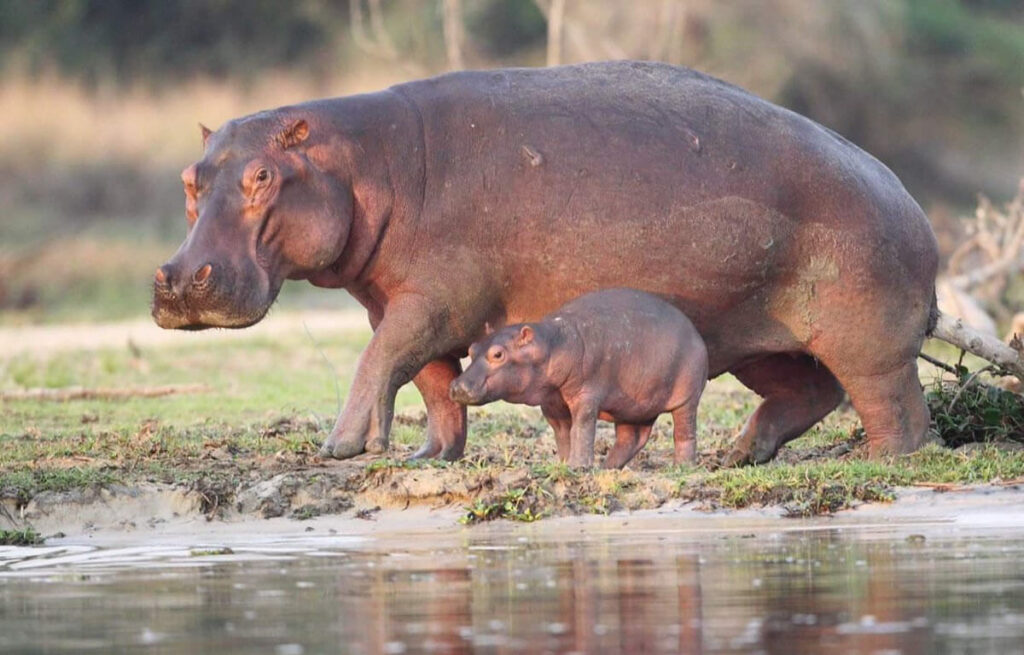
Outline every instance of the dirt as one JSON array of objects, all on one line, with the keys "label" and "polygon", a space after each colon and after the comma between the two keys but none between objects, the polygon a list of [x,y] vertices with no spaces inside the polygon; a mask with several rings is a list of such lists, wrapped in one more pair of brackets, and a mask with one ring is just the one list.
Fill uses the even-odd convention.
[{"label": "dirt", "polygon": [[[17,507],[8,499],[0,508],[0,529],[20,529],[29,525],[46,537],[97,537],[109,541],[142,534],[261,534],[266,531],[298,533],[329,529],[346,535],[424,529],[452,532],[469,523],[467,505],[505,495],[530,483],[530,472],[520,469],[466,476],[460,471],[433,468],[366,471],[359,463],[325,463],[303,470],[280,473],[241,488],[214,506],[201,489],[164,484],[114,485],[38,494],[24,506]],[[671,489],[639,484],[634,493],[619,491],[605,512],[582,506],[582,498],[595,497],[642,474],[629,472],[590,476],[584,485],[552,484],[550,502],[566,511],[542,523],[557,530],[566,525],[647,521],[658,517],[684,519],[706,527],[709,520],[738,519],[750,529],[768,520],[776,531],[786,526],[778,523],[786,511],[780,507],[763,507],[734,510],[710,510],[702,503],[680,498]],[[892,522],[926,520],[971,525],[1014,525],[1024,520],[1020,489],[997,485],[964,485],[951,490],[913,487],[896,489],[894,502],[865,504],[812,520],[830,527],[850,520]],[[806,529],[806,520],[790,521]],[[690,525],[673,523],[674,530]]]}]

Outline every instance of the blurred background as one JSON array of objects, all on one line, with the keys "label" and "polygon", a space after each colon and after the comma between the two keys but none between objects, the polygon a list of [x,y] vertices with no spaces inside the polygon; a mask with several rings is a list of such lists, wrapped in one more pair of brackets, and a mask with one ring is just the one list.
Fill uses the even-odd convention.
[{"label": "blurred background", "polygon": [[[179,170],[200,156],[199,121],[215,128],[228,118],[296,101],[368,91],[454,69],[545,65],[617,58],[653,59],[698,68],[806,115],[846,136],[892,168],[932,218],[949,271],[944,300],[982,312],[1002,334],[1024,304],[1018,289],[1024,223],[1019,186],[1024,169],[1024,5],[1020,0],[753,0],[724,3],[709,0],[187,0],[0,0],[0,325],[109,320],[144,316],[148,311],[151,273],[176,247],[186,233]],[[295,284],[282,293],[283,306],[342,306],[348,296]]]}]

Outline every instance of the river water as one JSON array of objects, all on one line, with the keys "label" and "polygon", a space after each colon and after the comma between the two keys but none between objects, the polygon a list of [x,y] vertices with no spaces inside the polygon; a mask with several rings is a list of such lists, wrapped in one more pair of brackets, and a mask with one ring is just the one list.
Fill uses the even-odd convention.
[{"label": "river water", "polygon": [[[975,529],[937,523],[874,525],[792,521],[713,523],[695,530],[681,520],[635,521],[628,517],[546,526],[496,525],[452,530],[442,534],[346,535],[305,533],[296,521],[295,534],[238,535],[209,544],[147,538],[145,545],[98,546],[68,538],[40,548],[0,547],[0,653],[15,653],[313,653],[518,652],[847,653],[1024,653],[1024,528]],[[226,544],[232,552],[210,552]]]}]

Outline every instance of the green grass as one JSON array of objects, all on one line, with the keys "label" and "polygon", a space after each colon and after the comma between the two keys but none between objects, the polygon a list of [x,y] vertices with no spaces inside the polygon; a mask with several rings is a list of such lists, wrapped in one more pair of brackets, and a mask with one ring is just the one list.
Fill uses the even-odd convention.
[{"label": "green grass", "polygon": [[13,546],[25,546],[40,545],[44,543],[45,539],[32,528],[28,527],[23,529],[15,530],[8,530],[0,529],[0,545]]},{"label": "green grass", "polygon": [[[0,389],[56,386],[125,387],[204,383],[207,393],[121,400],[86,400],[66,402],[0,401],[0,496],[24,504],[35,494],[149,480],[178,485],[201,492],[209,512],[229,502],[239,485],[272,471],[288,471],[313,457],[330,430],[358,358],[369,338],[368,329],[347,329],[313,341],[301,331],[273,339],[258,335],[231,341],[196,340],[191,346],[63,352],[44,356],[23,354],[0,361]],[[502,518],[526,521],[565,511],[603,513],[622,508],[654,507],[672,497],[695,499],[713,506],[783,505],[792,516],[832,512],[860,501],[891,499],[895,487],[926,482],[964,484],[1024,478],[1024,457],[1002,445],[958,451],[932,446],[910,456],[878,462],[865,461],[857,417],[848,407],[837,411],[799,439],[787,445],[773,464],[719,471],[716,464],[759,400],[728,375],[711,384],[700,407],[699,466],[672,467],[669,418],[658,421],[653,440],[625,472],[578,472],[556,461],[550,430],[537,409],[497,405],[472,409],[466,457],[458,463],[404,460],[424,440],[425,418],[418,392],[409,384],[399,393],[392,437],[393,453],[365,465],[363,482],[385,486],[401,475],[449,476],[448,480],[486,481],[466,503],[466,523]],[[1002,426],[995,443],[1016,427],[1007,421],[1020,396],[997,394],[976,382],[958,395],[958,387],[942,382],[929,395],[937,427],[963,431],[964,417]],[[599,429],[599,452],[612,441],[610,427]],[[294,516],[304,518],[319,510],[298,508]]]},{"label": "green grass", "polygon": [[[0,401],[0,469],[25,462],[71,456],[119,459],[140,444],[162,452],[196,455],[210,439],[228,439],[237,446],[264,452],[305,449],[310,440],[320,441],[332,425],[339,407],[334,375],[319,352],[332,361],[341,377],[337,382],[342,398],[347,393],[354,363],[369,338],[365,331],[350,331],[314,345],[302,334],[279,340],[260,338],[237,342],[198,345],[190,348],[150,349],[137,358],[128,349],[61,353],[46,357],[22,355],[0,362],[0,389],[73,386],[98,387],[139,387],[197,383],[209,386],[210,392],[119,400],[90,399],[66,402]],[[411,385],[400,392],[396,406],[401,410],[420,406],[418,395]]]},{"label": "green grass", "polygon": [[68,491],[81,488],[111,484],[118,481],[120,476],[112,472],[96,468],[79,468],[57,469],[40,468],[32,470],[25,469],[0,472],[0,498],[13,498],[22,503],[26,502],[42,491]]},{"label": "green grass", "polygon": [[791,515],[810,515],[833,512],[850,506],[859,501],[890,500],[896,487],[925,483],[975,484],[1024,478],[1024,457],[1020,453],[989,446],[969,452],[960,452],[930,444],[916,453],[883,461],[870,461],[857,458],[804,462],[796,464],[773,463],[736,469],[725,469],[680,480],[683,495],[693,498],[711,500],[725,507],[738,508],[754,505],[783,505]]}]

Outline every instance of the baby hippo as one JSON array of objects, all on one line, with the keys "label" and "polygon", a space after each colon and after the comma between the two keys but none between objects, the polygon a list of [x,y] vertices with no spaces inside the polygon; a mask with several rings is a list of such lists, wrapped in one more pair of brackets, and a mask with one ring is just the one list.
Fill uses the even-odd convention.
[{"label": "baby hippo", "polygon": [[696,412],[709,373],[705,343],[686,316],[675,307],[650,294],[630,289],[609,289],[586,294],[570,302],[537,323],[508,325],[470,346],[471,365],[450,385],[450,397],[457,402],[473,406],[499,400],[540,407],[554,431],[559,457],[574,467],[592,467],[597,418],[615,422],[616,441],[603,463],[606,468],[622,468],[645,444],[660,413],[673,413],[675,463],[694,462],[696,453]]}]

